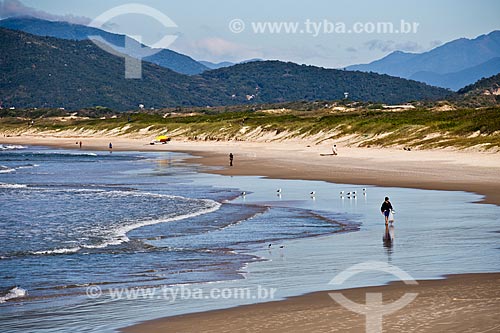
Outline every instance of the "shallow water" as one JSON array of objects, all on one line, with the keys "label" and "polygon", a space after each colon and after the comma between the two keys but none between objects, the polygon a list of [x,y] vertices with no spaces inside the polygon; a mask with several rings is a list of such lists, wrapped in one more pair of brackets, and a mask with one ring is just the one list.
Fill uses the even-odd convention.
[{"label": "shallow water", "polygon": [[249,262],[259,258],[248,253],[252,246],[264,242],[334,233],[344,230],[346,226],[338,224],[334,217],[300,209],[271,208],[261,205],[245,205],[227,201],[239,195],[239,190],[229,187],[217,187],[209,183],[199,185],[196,179],[198,166],[180,163],[184,154],[130,152],[118,153],[58,150],[39,147],[5,146],[0,155],[0,164],[5,172],[0,175],[0,243],[0,314],[6,314],[51,309],[58,306],[79,305],[88,285],[97,285],[103,288],[120,287],[141,287],[242,279],[242,268]]},{"label": "shallow water", "polygon": [[[269,298],[228,299],[212,298],[167,300],[160,295],[117,300],[105,295],[95,300],[84,296],[85,286],[75,286],[84,283],[97,284],[103,289],[120,286],[186,285],[206,291],[226,287],[276,288],[276,298],[334,288],[328,282],[341,271],[359,262],[376,261],[390,263],[406,271],[415,278],[435,278],[452,273],[499,271],[500,209],[494,205],[472,204],[481,197],[471,193],[390,188],[368,187],[366,197],[360,186],[310,181],[264,179],[256,177],[231,177],[202,174],[196,165],[181,165],[178,154],[114,153],[111,163],[105,153],[95,153],[104,160],[95,165],[86,160],[97,157],[67,157],[74,161],[44,166],[47,162],[38,156],[33,175],[23,169],[1,175],[0,182],[19,185],[28,184],[28,191],[43,191],[50,187],[50,197],[69,196],[83,184],[92,185],[95,196],[84,194],[79,201],[67,197],[59,208],[50,206],[31,211],[30,216],[39,212],[42,220],[53,210],[61,221],[68,221],[68,207],[75,208],[84,219],[75,219],[89,229],[75,228],[46,240],[46,230],[34,231],[30,228],[28,235],[37,241],[25,246],[15,244],[2,256],[13,256],[0,261],[2,284],[5,288],[18,284],[35,295],[0,305],[0,325],[9,332],[33,330],[51,332],[97,332],[110,331],[145,319],[270,300]],[[109,218],[105,225],[136,225],[137,220],[150,221],[162,214],[184,213],[183,209],[205,209],[208,203],[218,205],[213,212],[187,219],[132,228],[124,235],[111,228],[97,228],[102,221],[94,214],[103,214]],[[80,249],[71,254],[33,255],[28,252],[59,248],[55,244],[67,242],[72,237],[96,229],[100,231],[79,244]],[[390,196],[395,209],[394,240],[389,244],[383,241],[384,227],[379,208],[385,195]],[[395,278],[377,271],[356,275],[341,287],[383,284]],[[106,237],[123,242],[102,248],[89,248],[84,245],[101,244]],[[11,169],[26,161],[8,161],[4,158],[0,164]],[[342,189],[345,193],[355,190],[358,194],[356,199],[340,198]],[[167,210],[174,195],[182,197],[173,210]],[[40,182],[38,177],[47,173],[56,180]],[[20,196],[24,188],[1,189]],[[111,200],[118,188],[124,192],[118,201]],[[87,216],[83,207],[95,206],[99,208]],[[23,219],[3,209],[6,218]],[[74,176],[75,166],[86,171]],[[16,227],[37,226],[35,221],[30,224]],[[59,297],[63,293],[70,293],[70,297]],[[221,281],[206,284],[200,281]],[[4,234],[5,238],[18,232]],[[32,200],[40,200],[38,193]]]}]

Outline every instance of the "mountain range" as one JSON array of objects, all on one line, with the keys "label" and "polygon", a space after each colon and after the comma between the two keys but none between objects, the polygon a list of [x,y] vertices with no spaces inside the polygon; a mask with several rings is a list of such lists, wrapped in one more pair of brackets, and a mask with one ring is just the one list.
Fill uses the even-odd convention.
[{"label": "mountain range", "polygon": [[445,98],[451,93],[447,90],[429,86],[419,82],[373,73],[354,72],[322,68],[277,61],[256,61],[208,71],[198,75],[184,75],[149,62],[142,62],[142,79],[125,79],[124,74],[124,59],[104,51],[88,40],[70,40],[38,36],[15,30],[0,28],[0,99],[4,106],[27,107],[61,107],[72,109],[96,106],[104,106],[119,110],[136,109],[140,103],[153,108],[184,106],[205,106],[265,103],[305,100],[329,100],[342,99],[345,92],[349,92],[349,99],[389,103],[401,103],[414,100],[431,100]]},{"label": "mountain range", "polygon": [[[131,38],[124,35],[116,34],[92,27],[60,21],[49,21],[31,17],[14,17],[0,20],[0,27],[21,31],[40,36],[47,36],[70,40],[88,40],[90,36],[99,36],[112,45],[122,48],[125,44],[125,38]],[[186,55],[167,49],[162,49],[152,55],[145,57],[144,60],[172,70],[179,73],[191,75],[200,74],[210,68]],[[153,50],[142,44],[143,51],[147,52]],[[132,53],[128,55],[134,56]]]},{"label": "mountain range", "polygon": [[457,90],[482,78],[491,76],[500,73],[500,31],[494,31],[488,34],[472,39],[461,38],[450,42],[426,52],[418,54],[396,51],[383,58],[367,64],[348,66],[348,70],[380,73],[414,80],[441,87]]},{"label": "mountain range", "polygon": [[227,61],[216,63],[215,63],[208,61],[199,61],[200,63],[210,69],[217,69],[221,68],[228,67],[235,65],[235,63]]},{"label": "mountain range", "polygon": [[[100,37],[116,48],[123,48],[127,37],[134,43],[139,43],[127,36],[108,32],[104,30],[92,27],[60,21],[49,21],[32,17],[13,17],[0,20],[0,27],[21,31],[40,36],[47,36],[70,40],[86,40],[94,36]],[[235,65],[236,63],[226,61],[217,63],[206,61],[198,61],[188,56],[169,49],[153,49],[140,43],[141,52],[158,51],[154,54],[143,58],[144,60],[172,70],[182,74],[193,75],[198,74],[211,69],[216,69]],[[262,59],[250,59],[239,63],[257,61],[262,61]],[[137,58],[132,49],[127,54]]]},{"label": "mountain range", "polygon": [[[355,71],[374,72],[413,80],[426,83],[430,85],[456,90],[473,83],[482,78],[491,76],[500,72],[500,31],[494,31],[488,34],[480,36],[474,39],[461,38],[450,42],[424,53],[408,53],[400,51],[396,51],[383,58],[367,64],[349,66],[345,69]],[[116,47],[123,47],[127,36],[112,33],[99,29],[87,26],[58,21],[49,21],[31,17],[12,17],[0,21],[0,27],[27,32],[39,36],[48,36],[71,40],[85,40],[92,36],[98,36]],[[206,61],[198,61],[186,55],[167,49],[157,49],[155,54],[143,58],[147,61],[183,74],[193,75],[200,74],[208,70],[218,69],[235,65],[236,63],[226,61],[217,63]],[[153,50],[145,45],[139,45],[142,51],[148,52]],[[127,53],[133,57],[138,57],[132,50]],[[242,62],[262,61],[262,59],[253,59]]]},{"label": "mountain range", "polygon": [[229,62],[227,61],[216,63],[211,62],[207,61],[199,61],[200,63],[204,65],[210,69],[218,69],[226,67],[229,67],[238,64],[242,64],[250,62],[263,61],[265,60],[258,58],[252,58],[254,59],[245,60],[238,63]]}]

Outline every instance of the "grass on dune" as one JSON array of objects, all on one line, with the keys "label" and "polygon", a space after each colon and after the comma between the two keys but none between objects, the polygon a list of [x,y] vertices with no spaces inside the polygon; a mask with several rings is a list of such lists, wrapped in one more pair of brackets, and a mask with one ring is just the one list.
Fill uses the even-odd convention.
[{"label": "grass on dune", "polygon": [[[99,119],[67,119],[63,121],[52,118],[41,118],[36,120],[35,128],[42,130],[82,129],[100,131],[122,128],[124,134],[136,132],[147,127],[155,132],[179,130],[187,137],[203,137],[211,139],[246,139],[244,134],[256,129],[271,133],[278,134],[286,131],[289,135],[314,135],[320,133],[330,133],[330,137],[337,138],[347,135],[358,135],[361,146],[376,145],[382,146],[399,145],[417,146],[425,148],[452,146],[462,148],[478,145],[482,145],[484,149],[500,147],[500,108],[493,108],[479,109],[461,109],[450,111],[436,111],[422,108],[402,111],[390,111],[365,108],[348,112],[327,110],[307,111],[289,111],[282,113],[273,113],[258,111],[240,111],[205,114],[166,116],[155,114],[138,113],[132,114],[119,114],[115,118]],[[0,118],[0,128],[5,129],[21,128],[27,125],[27,121],[11,118]]]}]

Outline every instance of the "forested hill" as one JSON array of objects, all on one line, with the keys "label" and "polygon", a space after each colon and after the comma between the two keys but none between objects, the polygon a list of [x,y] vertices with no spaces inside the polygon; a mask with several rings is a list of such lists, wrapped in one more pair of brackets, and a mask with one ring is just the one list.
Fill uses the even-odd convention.
[{"label": "forested hill", "polygon": [[482,79],[473,84],[467,86],[458,91],[459,94],[465,94],[472,93],[481,94],[488,93],[500,95],[500,74],[496,75]]},{"label": "forested hill", "polygon": [[[104,30],[92,27],[60,21],[49,21],[31,17],[14,17],[0,20],[0,27],[21,31],[39,36],[46,36],[69,40],[89,40],[91,36],[99,36],[111,44],[117,47],[123,47],[125,43],[125,35],[111,33]],[[185,74],[192,75],[201,73],[209,68],[186,55],[167,49],[158,49],[157,52],[145,58],[148,61],[180,73]],[[142,44],[143,51],[151,51],[153,50]],[[135,48],[131,49],[129,55],[134,56]]]},{"label": "forested hill", "polygon": [[444,98],[451,93],[447,90],[412,81],[378,74],[334,70],[274,61],[252,62],[210,71],[194,76],[183,75],[147,62],[143,62],[143,78],[139,80],[124,79],[124,59],[105,52],[90,41],[75,41],[36,36],[22,32],[0,28],[0,100],[4,107],[63,107],[69,109],[97,106],[104,106],[119,110],[135,109],[140,104],[155,108],[173,106],[206,106],[322,99],[330,100],[344,98],[344,92],[349,92],[349,99],[390,103],[399,103],[415,100]]},{"label": "forested hill", "polygon": [[[84,107],[103,106],[118,110],[135,109],[140,103],[152,107],[187,105],[208,105],[212,91],[221,89],[215,85],[209,87],[199,82],[204,79],[190,77],[150,63],[143,62],[142,71],[142,79],[125,79],[124,74],[124,59],[110,54],[102,50],[91,41],[74,41],[38,36],[12,30],[0,29],[0,72],[0,98],[4,106],[27,107],[63,107],[69,109],[76,109]],[[221,98],[220,103],[228,103],[230,99]]]},{"label": "forested hill", "polygon": [[277,102],[299,100],[313,100],[320,99],[327,100],[344,98],[344,93],[347,91],[349,99],[356,100],[390,103],[400,103],[414,100],[439,99],[444,98],[452,93],[445,89],[433,87],[419,82],[379,74],[337,70],[277,61],[262,61],[247,63],[205,72],[201,76],[213,82],[223,82],[229,93],[239,94],[242,90],[247,94],[254,95],[255,101],[262,102]]}]

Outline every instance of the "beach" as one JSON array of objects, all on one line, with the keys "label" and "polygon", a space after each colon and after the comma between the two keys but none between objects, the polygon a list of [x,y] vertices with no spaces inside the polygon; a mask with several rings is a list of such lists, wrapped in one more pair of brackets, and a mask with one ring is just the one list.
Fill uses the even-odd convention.
[{"label": "beach", "polygon": [[[96,150],[107,150],[109,142],[113,141],[113,150],[160,151],[171,151],[186,152],[198,157],[195,161],[205,165],[224,168],[213,172],[225,175],[252,175],[286,179],[322,180],[331,182],[441,190],[462,191],[474,192],[486,196],[481,202],[500,205],[500,176],[500,154],[466,150],[443,149],[406,151],[402,149],[390,148],[363,148],[339,146],[339,155],[335,156],[322,154],[331,154],[332,144],[315,144],[311,142],[297,140],[281,142],[216,142],[175,140],[165,145],[149,145],[149,138],[106,137],[92,137],[48,135],[22,135],[24,136],[0,138],[1,142],[13,144],[25,144],[53,146],[72,149],[77,147],[74,142],[83,141],[83,149]],[[229,164],[229,152],[235,155],[233,168],[225,168]]]},{"label": "beach", "polygon": [[98,1],[0,0],[0,333],[254,333],[350,332],[355,333],[500,333],[500,40],[499,1],[413,3],[389,1],[294,1],[292,5],[277,0],[235,4],[218,1]]},{"label": "beach", "polygon": [[[500,305],[500,274],[473,274],[449,276],[446,280],[419,281],[419,286],[407,286],[401,282],[395,283],[385,286],[342,290],[344,296],[360,304],[364,304],[366,293],[383,293],[384,304],[396,301],[405,293],[418,293],[416,300],[403,309],[384,317],[383,332],[496,332],[500,327],[498,312]],[[326,292],[319,292],[290,298],[285,301],[243,306],[231,309],[186,315],[152,321],[124,329],[123,332],[133,333],[186,332],[365,332],[365,317],[350,311],[337,304]]]},{"label": "beach", "polygon": [[[1,143],[46,146],[73,149],[77,148],[76,142],[83,141],[82,150],[108,150],[108,143],[112,142],[114,151],[186,152],[194,156],[186,161],[210,168],[203,172],[232,176],[262,176],[272,179],[306,180],[367,186],[373,185],[386,187],[471,192],[479,194],[475,202],[500,205],[500,176],[500,154],[458,150],[409,151],[393,148],[361,148],[338,146],[339,156],[325,155],[331,152],[331,144],[315,144],[304,141],[280,142],[213,142],[173,141],[164,145],[150,145],[146,138],[57,136],[25,136],[0,138]],[[418,293],[417,299],[405,308],[384,318],[384,332],[412,331],[417,332],[492,332],[500,327],[500,322],[497,315],[500,302],[499,286],[500,274],[482,274],[474,271],[475,274],[462,274],[450,276],[443,280],[419,280],[419,286],[408,286],[401,283],[392,283],[386,286],[355,288],[342,291],[345,296],[361,304],[367,292],[383,292],[384,301],[396,301],[405,291]],[[200,332],[263,331],[276,332],[331,331],[364,332],[364,318],[339,306],[324,291],[291,297],[281,301],[247,305],[229,309],[204,312],[153,320],[127,328],[124,332]],[[234,153],[234,166],[229,168],[229,153]]]}]

